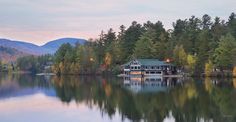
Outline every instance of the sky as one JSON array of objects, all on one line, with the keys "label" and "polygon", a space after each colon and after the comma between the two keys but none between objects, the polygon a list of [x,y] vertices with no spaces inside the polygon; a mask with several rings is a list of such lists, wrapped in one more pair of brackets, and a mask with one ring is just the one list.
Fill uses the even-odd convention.
[{"label": "sky", "polygon": [[92,38],[97,38],[101,31],[102,30],[106,31],[110,28],[112,28],[116,31],[118,31],[120,25],[125,25],[127,28],[134,20],[140,23],[143,23],[149,20],[153,22],[161,21],[166,29],[172,29],[172,23],[179,19],[185,19],[194,15],[197,17],[202,17],[202,15],[207,14],[213,18],[217,16],[223,19],[227,20],[229,16],[232,12],[236,12],[236,0],[0,0],[0,38],[4,38],[29,42],[39,45],[45,44],[47,42],[56,39],[66,37],[71,37],[87,39]]}]

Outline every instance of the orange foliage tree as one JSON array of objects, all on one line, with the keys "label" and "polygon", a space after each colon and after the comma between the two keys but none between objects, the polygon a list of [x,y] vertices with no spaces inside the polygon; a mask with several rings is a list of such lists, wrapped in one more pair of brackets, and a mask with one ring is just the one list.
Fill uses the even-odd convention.
[{"label": "orange foliage tree", "polygon": [[233,70],[233,76],[236,77],[236,65]]}]

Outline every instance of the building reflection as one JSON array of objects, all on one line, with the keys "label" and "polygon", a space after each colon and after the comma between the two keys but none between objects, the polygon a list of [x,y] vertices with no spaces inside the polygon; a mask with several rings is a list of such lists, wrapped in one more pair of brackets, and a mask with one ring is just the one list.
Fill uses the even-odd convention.
[{"label": "building reflection", "polygon": [[160,77],[162,76],[154,77],[141,77],[135,76],[137,77],[131,76],[133,77],[124,77],[124,81],[123,83],[124,87],[130,90],[135,93],[142,92],[159,92],[163,91],[164,92],[169,90],[167,89],[171,89],[170,88],[175,86],[179,84],[179,85],[183,84],[183,80],[180,78]]}]

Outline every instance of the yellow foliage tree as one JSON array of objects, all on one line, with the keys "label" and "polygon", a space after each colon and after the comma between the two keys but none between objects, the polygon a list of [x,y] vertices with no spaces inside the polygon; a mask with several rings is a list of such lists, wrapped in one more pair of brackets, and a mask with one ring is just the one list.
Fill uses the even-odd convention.
[{"label": "yellow foliage tree", "polygon": [[104,63],[105,61],[105,66],[108,67],[110,66],[112,61],[112,57],[110,53],[106,53]]},{"label": "yellow foliage tree", "polygon": [[207,61],[209,62],[205,64],[205,76],[208,77],[211,75],[213,67],[213,63],[211,61]]},{"label": "yellow foliage tree", "polygon": [[233,81],[234,88],[236,88],[236,78],[234,78]]},{"label": "yellow foliage tree", "polygon": [[60,62],[59,64],[59,68],[58,73],[64,73],[65,69],[63,62]]},{"label": "yellow foliage tree", "polygon": [[180,67],[185,65],[187,61],[186,62],[187,56],[187,55],[182,45],[180,46],[177,45],[174,49],[173,53],[173,57],[176,65],[179,66],[180,66]]},{"label": "yellow foliage tree", "polygon": [[236,77],[236,65],[233,70],[233,76]]},{"label": "yellow foliage tree", "polygon": [[187,65],[188,63],[187,67],[191,74],[193,74],[195,68],[196,62],[196,57],[192,55],[188,54],[190,55],[187,55]]}]

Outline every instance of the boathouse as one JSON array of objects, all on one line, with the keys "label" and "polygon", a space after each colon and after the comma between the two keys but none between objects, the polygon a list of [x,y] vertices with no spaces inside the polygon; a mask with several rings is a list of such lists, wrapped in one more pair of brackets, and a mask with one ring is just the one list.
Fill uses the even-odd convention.
[{"label": "boathouse", "polygon": [[167,62],[158,60],[159,59],[134,59],[129,62],[123,65],[124,70],[124,74],[127,75],[131,75],[148,76],[155,76],[170,75],[174,74],[175,70],[176,70],[175,66]]}]

